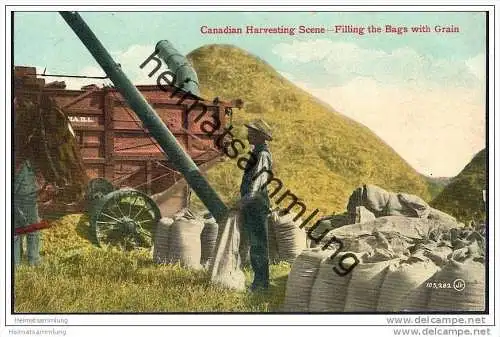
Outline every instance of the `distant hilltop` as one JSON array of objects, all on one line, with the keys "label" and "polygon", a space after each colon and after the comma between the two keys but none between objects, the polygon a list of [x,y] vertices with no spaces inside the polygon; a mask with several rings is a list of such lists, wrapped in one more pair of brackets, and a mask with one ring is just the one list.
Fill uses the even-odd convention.
[{"label": "distant hilltop", "polygon": [[451,181],[435,199],[431,203],[432,206],[453,215],[462,221],[469,221],[473,219],[477,221],[484,221],[485,215],[485,204],[483,200],[483,190],[486,190],[486,151],[484,148],[474,156],[470,163],[468,163],[460,173],[455,177]]}]

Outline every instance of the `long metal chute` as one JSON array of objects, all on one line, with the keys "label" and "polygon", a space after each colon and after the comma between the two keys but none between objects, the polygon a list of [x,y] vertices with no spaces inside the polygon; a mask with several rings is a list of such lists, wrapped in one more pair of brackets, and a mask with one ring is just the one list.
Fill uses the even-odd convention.
[{"label": "long metal chute", "polygon": [[228,209],[217,194],[211,187],[201,173],[194,161],[186,154],[177,140],[154,110],[148,103],[136,87],[134,86],[85,22],[81,16],[76,12],[60,12],[60,14],[86,47],[105,72],[152,135],[167,155],[169,159],[185,178],[188,183],[217,221],[223,223],[228,211]]}]

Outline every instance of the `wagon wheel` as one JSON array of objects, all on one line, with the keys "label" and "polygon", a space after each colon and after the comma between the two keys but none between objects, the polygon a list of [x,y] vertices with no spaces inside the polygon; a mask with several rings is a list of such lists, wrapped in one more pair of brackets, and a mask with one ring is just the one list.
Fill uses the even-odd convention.
[{"label": "wagon wheel", "polygon": [[126,250],[142,247],[149,248],[153,246],[153,235],[156,224],[160,218],[161,214],[155,202],[146,195],[136,190],[127,188],[114,191],[110,193],[98,202],[91,216],[91,226],[95,233],[95,237],[98,245],[105,243],[114,246],[118,246]]}]

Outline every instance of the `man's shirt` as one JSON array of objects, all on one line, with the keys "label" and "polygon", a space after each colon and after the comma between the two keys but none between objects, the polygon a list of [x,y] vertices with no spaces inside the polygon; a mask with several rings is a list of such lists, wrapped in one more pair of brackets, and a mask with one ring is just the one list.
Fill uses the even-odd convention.
[{"label": "man's shirt", "polygon": [[258,196],[259,194],[268,199],[268,193],[267,188],[268,180],[272,178],[268,172],[272,172],[272,158],[267,144],[257,144],[254,148],[247,164],[247,167],[244,173],[240,190],[241,197],[247,199],[252,199]]}]

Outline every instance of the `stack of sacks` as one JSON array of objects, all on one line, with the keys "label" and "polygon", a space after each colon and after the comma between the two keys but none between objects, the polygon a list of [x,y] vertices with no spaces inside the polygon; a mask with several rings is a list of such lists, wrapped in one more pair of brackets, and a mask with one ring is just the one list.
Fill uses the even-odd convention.
[{"label": "stack of sacks", "polygon": [[[403,232],[407,237],[398,232],[392,232],[388,229],[394,229],[394,222],[381,221],[380,217],[377,221],[379,226],[371,227],[372,232],[367,231],[370,226],[365,225],[357,227],[358,231],[347,235],[345,226],[331,232],[343,233],[342,244],[338,251],[327,250],[323,252],[334,258],[325,258],[316,252],[312,255],[317,259],[306,259],[299,257],[292,267],[285,302],[286,311],[315,312],[397,312],[416,311],[423,312],[442,311],[484,311],[485,296],[484,239],[480,231],[462,228],[443,229],[442,226],[431,227],[419,235],[416,226],[407,226]],[[346,264],[353,266],[352,271],[345,275],[340,275],[333,270],[337,265],[346,268]],[[342,259],[349,254],[358,258],[358,264]],[[310,291],[304,289],[311,284],[312,275],[316,275]],[[309,306],[305,307],[303,299],[309,296]],[[461,282],[466,285],[464,289],[459,288]],[[318,269],[317,260],[322,260]],[[325,239],[331,238],[330,232]]]},{"label": "stack of sacks", "polygon": [[173,220],[164,217],[157,225],[155,241],[154,256],[155,263],[179,263],[185,267],[195,269],[201,269],[201,242],[200,238],[204,225],[202,219],[195,216],[188,210],[184,210],[174,215]]},{"label": "stack of sacks", "polygon": [[[404,307],[408,296],[435,273],[439,268],[430,260],[424,257],[412,257],[396,256],[378,248],[373,254],[350,252],[340,252],[332,258],[325,259],[321,262],[318,274],[313,283],[308,308],[287,298],[284,303],[293,303],[299,310],[288,307],[288,311],[317,312],[398,312]],[[349,264],[351,273],[338,273],[333,269],[341,264],[345,269]],[[348,254],[352,255],[348,259],[342,258]],[[302,296],[307,295],[307,291],[303,291]],[[356,255],[357,261],[351,257]]]},{"label": "stack of sacks", "polygon": [[[460,310],[479,311],[484,309],[484,231],[462,228],[455,218],[430,207],[419,197],[403,193],[391,193],[372,185],[365,185],[355,191],[349,201],[346,223],[333,227],[331,222],[324,218],[317,222],[311,232],[312,236],[321,239],[313,245],[318,248],[305,250],[294,263],[288,281],[284,309],[293,312],[370,312],[447,311]],[[461,279],[466,285],[464,291],[450,288],[455,279]],[[343,258],[349,255],[356,258],[356,263],[348,262],[353,268],[347,268]],[[351,272],[343,276],[333,270],[340,265]],[[446,281],[445,290],[433,286]]]}]

